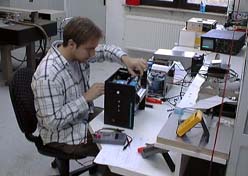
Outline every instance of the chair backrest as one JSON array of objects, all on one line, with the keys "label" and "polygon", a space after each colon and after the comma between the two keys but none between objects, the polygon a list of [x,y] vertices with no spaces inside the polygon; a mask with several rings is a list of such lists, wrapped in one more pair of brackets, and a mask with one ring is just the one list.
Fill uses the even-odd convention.
[{"label": "chair backrest", "polygon": [[27,68],[22,68],[15,73],[9,87],[10,96],[18,124],[21,130],[26,136],[26,137],[32,135],[32,133],[36,130],[37,126],[37,121],[35,109],[34,104],[34,100],[33,93],[31,88],[31,84],[32,78],[34,72],[31,69]]}]

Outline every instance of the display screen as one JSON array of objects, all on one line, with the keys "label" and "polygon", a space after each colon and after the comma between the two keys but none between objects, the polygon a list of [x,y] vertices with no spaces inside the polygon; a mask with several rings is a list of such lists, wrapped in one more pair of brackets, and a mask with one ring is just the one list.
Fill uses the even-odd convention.
[{"label": "display screen", "polygon": [[212,50],[214,49],[214,41],[215,40],[211,39],[202,38],[202,47],[203,49]]}]

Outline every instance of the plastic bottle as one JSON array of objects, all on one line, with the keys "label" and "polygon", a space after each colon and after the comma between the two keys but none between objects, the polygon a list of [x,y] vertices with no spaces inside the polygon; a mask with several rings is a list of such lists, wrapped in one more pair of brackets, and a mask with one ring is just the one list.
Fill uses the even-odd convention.
[{"label": "plastic bottle", "polygon": [[200,4],[200,11],[201,13],[205,13],[206,9],[206,4],[205,0],[202,0]]}]

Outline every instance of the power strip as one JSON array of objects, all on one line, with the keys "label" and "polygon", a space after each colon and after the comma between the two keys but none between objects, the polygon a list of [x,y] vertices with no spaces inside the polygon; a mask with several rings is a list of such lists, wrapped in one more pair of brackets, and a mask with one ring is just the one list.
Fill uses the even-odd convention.
[{"label": "power strip", "polygon": [[127,135],[125,133],[117,132],[96,132],[93,136],[93,142],[96,143],[109,144],[124,145],[127,139]]}]

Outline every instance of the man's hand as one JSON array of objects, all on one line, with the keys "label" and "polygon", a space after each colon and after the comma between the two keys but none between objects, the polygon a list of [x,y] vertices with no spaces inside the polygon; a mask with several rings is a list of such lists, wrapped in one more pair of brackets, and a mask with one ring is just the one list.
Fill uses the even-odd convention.
[{"label": "man's hand", "polygon": [[130,74],[135,76],[139,75],[142,76],[144,71],[147,67],[147,63],[144,59],[140,58],[131,58],[127,56],[122,56],[122,61],[127,67]]},{"label": "man's hand", "polygon": [[87,102],[93,101],[95,99],[104,94],[104,83],[94,83],[88,90],[88,91],[83,94],[84,97]]}]

